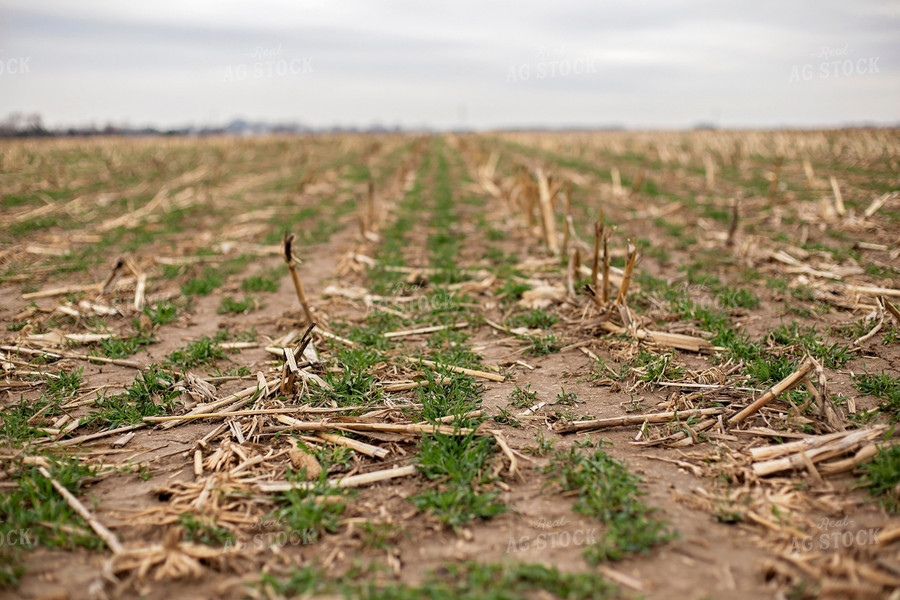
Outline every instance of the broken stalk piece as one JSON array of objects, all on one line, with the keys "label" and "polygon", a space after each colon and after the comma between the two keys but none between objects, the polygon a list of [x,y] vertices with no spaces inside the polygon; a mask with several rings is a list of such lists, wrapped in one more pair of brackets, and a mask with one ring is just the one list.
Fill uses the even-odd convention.
[{"label": "broken stalk piece", "polygon": [[298,344],[294,349],[286,348],[283,349],[285,361],[282,370],[282,374],[280,390],[283,395],[288,395],[293,388],[296,374],[299,370],[296,360],[302,356],[311,340],[311,333],[316,324],[314,321],[307,328]]},{"label": "broken stalk piece", "polygon": [[616,304],[624,305],[625,303],[633,271],[637,257],[637,250],[631,239],[628,242],[628,254],[625,268],[622,283],[619,289],[618,295],[616,300]]},{"label": "broken stalk piece", "polygon": [[284,259],[286,263],[300,303],[303,309],[307,323],[313,323],[314,319],[296,266],[291,247],[295,236],[291,233],[285,233],[283,242],[284,254]]},{"label": "broken stalk piece", "polygon": [[599,275],[600,269],[600,254],[601,240],[603,240],[604,230],[603,217],[602,210],[595,225],[594,234],[593,257],[591,277],[591,285],[595,290],[598,286]]}]

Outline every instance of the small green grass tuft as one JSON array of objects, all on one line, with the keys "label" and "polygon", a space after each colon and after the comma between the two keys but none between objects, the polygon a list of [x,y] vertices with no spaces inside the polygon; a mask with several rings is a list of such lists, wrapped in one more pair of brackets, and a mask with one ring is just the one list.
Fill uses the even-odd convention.
[{"label": "small green grass tuft", "polygon": [[96,400],[95,405],[98,409],[87,417],[90,422],[112,428],[124,425],[134,425],[142,422],[143,417],[165,414],[173,409],[175,400],[180,393],[172,389],[174,384],[174,377],[156,365],[152,365],[147,369],[139,372],[131,386],[127,387],[123,393],[108,397],[104,396]]},{"label": "small green grass tuft", "polygon": [[515,385],[514,389],[508,396],[511,400],[509,404],[517,408],[527,408],[534,405],[537,392],[530,389],[530,384],[526,384],[525,388]]},{"label": "small green grass tuft", "polygon": [[538,309],[533,309],[527,312],[518,314],[513,316],[510,321],[514,327],[526,327],[530,329],[547,329],[559,321],[557,316],[551,313]]},{"label": "small green grass tuft", "polygon": [[160,301],[150,306],[146,306],[143,311],[151,321],[154,326],[163,325],[173,321],[177,318],[177,307],[169,301]]},{"label": "small green grass tuft", "polygon": [[564,388],[560,387],[561,391],[556,397],[555,405],[564,405],[573,406],[578,403],[577,393],[571,392],[566,392]]},{"label": "small green grass tuft", "polygon": [[260,274],[247,277],[242,281],[241,286],[244,291],[249,293],[262,292],[266,292],[273,293],[278,291],[281,280],[285,272],[284,268],[273,268],[267,270]]},{"label": "small green grass tuft", "polygon": [[893,377],[887,373],[883,372],[877,375],[867,374],[854,375],[853,384],[860,392],[877,397],[883,401],[879,406],[880,410],[886,413],[892,423],[900,421],[900,377]]},{"label": "small green grass tuft", "polygon": [[521,428],[522,424],[511,412],[503,408],[498,408],[498,415],[494,416],[493,419],[496,423],[517,428]]},{"label": "small green grass tuft", "polygon": [[207,295],[224,284],[224,279],[218,270],[208,267],[203,270],[199,276],[186,282],[181,286],[181,290],[184,295]]},{"label": "small green grass tuft", "polygon": [[48,393],[54,398],[66,398],[74,396],[82,384],[83,367],[69,371],[60,371],[56,377],[45,376],[48,386]]},{"label": "small green grass tuft", "polygon": [[294,567],[287,578],[280,580],[268,573],[262,576],[259,584],[264,596],[293,597],[309,597],[340,596],[365,600],[475,600],[526,600],[530,598],[545,598],[575,600],[619,600],[625,597],[617,586],[596,573],[567,573],[546,565],[510,562],[495,564],[472,562],[451,563],[429,574],[422,584],[413,586],[398,581],[388,581],[372,572],[373,567],[348,574],[339,582],[313,566]]},{"label": "small green grass tuft", "polygon": [[474,432],[464,436],[436,434],[424,436],[419,444],[418,469],[432,483],[410,499],[420,511],[429,512],[444,523],[457,530],[473,519],[489,519],[506,511],[506,507],[498,500],[499,492],[483,490],[494,480],[490,473],[491,459],[495,451],[494,438],[487,436],[477,436]]},{"label": "small green grass tuft", "polygon": [[753,309],[759,306],[760,300],[756,295],[746,289],[734,287],[723,287],[717,291],[717,299],[722,307],[727,308],[738,308]]},{"label": "small green grass tuft", "polygon": [[[323,468],[322,472],[312,489],[296,489],[285,492],[277,498],[276,503],[280,505],[268,518],[279,522],[285,531],[301,534],[303,540],[316,541],[326,533],[336,533],[340,525],[340,518],[347,504],[343,499],[349,495],[348,490],[332,488],[327,483],[327,469]],[[305,474],[288,473],[288,481],[305,481]]]},{"label": "small green grass tuft", "polygon": [[872,460],[863,466],[862,482],[872,496],[878,499],[885,508],[892,513],[900,513],[900,446],[893,445],[881,448]]},{"label": "small green grass tuft", "polygon": [[[50,481],[39,473],[37,467],[18,464],[16,468],[9,471],[12,475],[11,487],[0,494],[0,535],[4,542],[0,547],[0,589],[16,585],[24,570],[23,562],[26,551],[39,547],[70,549],[81,547],[98,550],[103,547],[103,543],[51,485]],[[94,469],[74,459],[48,457],[50,474],[73,494],[78,495],[86,484],[96,473]]]},{"label": "small green grass tuft", "polygon": [[21,445],[31,439],[44,435],[36,428],[29,424],[29,420],[43,407],[45,403],[37,402],[30,404],[22,400],[18,403],[6,406],[0,414],[0,439],[15,446]]},{"label": "small green grass tuft", "polygon": [[339,374],[327,373],[326,379],[330,386],[330,390],[324,390],[313,392],[313,397],[320,399],[322,403],[335,401],[338,406],[362,406],[378,402],[382,396],[381,388],[374,386],[374,377],[365,371],[351,368],[344,368]]},{"label": "small green grass tuft", "polygon": [[799,364],[800,360],[787,355],[778,355],[773,353],[757,357],[747,365],[747,373],[751,376],[753,381],[762,385],[772,385],[782,380],[795,371]]},{"label": "small green grass tuft", "polygon": [[652,514],[657,510],[640,501],[639,496],[644,493],[638,487],[642,480],[629,472],[624,464],[612,458],[597,446],[588,454],[582,454],[579,448],[573,447],[566,451],[557,451],[551,463],[546,469],[561,485],[565,491],[578,491],[574,511],[596,518],[604,523],[607,528],[601,540],[585,549],[585,557],[593,563],[619,560],[634,552],[645,552],[657,545],[673,539],[674,533],[667,531],[666,523],[655,518]]},{"label": "small green grass tuft", "polygon": [[882,345],[889,346],[900,343],[900,326],[892,325],[888,325],[883,329],[882,338]]},{"label": "small green grass tuft", "polygon": [[185,540],[209,546],[222,546],[235,540],[234,534],[227,529],[215,523],[214,518],[204,515],[198,515],[191,513],[182,513],[177,518],[177,524],[181,526],[185,533]]},{"label": "small green grass tuft", "polygon": [[217,311],[218,314],[239,314],[248,312],[256,308],[257,304],[255,300],[252,296],[247,296],[242,300],[237,300],[227,295],[222,298],[222,299]]},{"label": "small green grass tuft", "polygon": [[655,383],[662,380],[667,381],[677,381],[684,377],[684,369],[674,364],[675,358],[674,353],[670,352],[659,355],[642,349],[634,359],[633,364],[639,369],[640,375],[639,379],[644,382]]},{"label": "small green grass tuft", "polygon": [[449,372],[442,373],[426,372],[426,384],[416,388],[417,401],[423,405],[422,415],[424,419],[435,423],[444,417],[456,416],[455,424],[466,427],[478,424],[470,419],[462,419],[461,415],[478,409],[480,402],[480,396],[484,388],[474,378]]},{"label": "small green grass tuft", "polygon": [[24,236],[29,233],[57,226],[59,222],[56,217],[48,216],[50,217],[39,217],[24,221],[14,222],[9,225],[9,231],[14,238]]},{"label": "small green grass tuft", "polygon": [[561,347],[559,340],[554,333],[543,336],[536,335],[534,336],[519,336],[519,338],[528,342],[528,351],[531,356],[538,357],[552,354],[558,352]]},{"label": "small green grass tuft", "polygon": [[830,345],[822,341],[822,336],[814,326],[805,327],[796,321],[784,324],[769,333],[769,337],[773,342],[786,346],[793,347],[818,359],[827,367],[837,369],[845,366],[851,357],[848,346],[836,342]]},{"label": "small green grass tuft", "polygon": [[251,375],[252,371],[249,366],[242,365],[223,372],[221,368],[217,367],[210,373],[210,377],[243,377]]},{"label": "small green grass tuft", "polygon": [[151,336],[145,336],[139,335],[125,338],[108,338],[100,341],[99,352],[106,357],[115,359],[128,357],[138,352],[144,347],[157,341]]},{"label": "small green grass tuft", "polygon": [[169,364],[182,369],[187,369],[203,365],[215,363],[217,360],[224,359],[225,355],[215,340],[203,335],[201,339],[189,344],[185,347],[174,351],[166,357]]},{"label": "small green grass tuft", "polygon": [[471,351],[470,346],[466,343],[471,334],[463,331],[447,329],[430,335],[427,342],[429,350],[429,359],[441,364],[449,364],[469,368],[480,368],[481,356]]},{"label": "small green grass tuft", "polygon": [[544,430],[539,428],[536,434],[536,445],[532,446],[525,446],[523,450],[535,456],[543,457],[550,453],[556,440],[557,439],[547,440],[544,433]]},{"label": "small green grass tuft", "polygon": [[526,281],[520,281],[513,277],[509,277],[504,282],[500,289],[500,294],[504,299],[506,301],[510,303],[520,300],[525,292],[532,288]]},{"label": "small green grass tuft", "polygon": [[361,543],[367,548],[379,550],[386,550],[395,545],[402,537],[402,531],[399,526],[385,522],[366,522],[359,525],[357,532]]}]

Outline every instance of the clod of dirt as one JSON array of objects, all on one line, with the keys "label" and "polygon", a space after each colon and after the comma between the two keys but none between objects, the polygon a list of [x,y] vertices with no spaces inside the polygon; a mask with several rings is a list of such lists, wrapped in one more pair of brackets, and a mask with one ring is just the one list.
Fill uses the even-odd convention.
[{"label": "clod of dirt", "polygon": [[311,454],[300,448],[295,445],[289,452],[289,457],[294,468],[298,470],[305,469],[306,479],[311,480],[317,479],[321,473],[322,468],[317,459]]}]

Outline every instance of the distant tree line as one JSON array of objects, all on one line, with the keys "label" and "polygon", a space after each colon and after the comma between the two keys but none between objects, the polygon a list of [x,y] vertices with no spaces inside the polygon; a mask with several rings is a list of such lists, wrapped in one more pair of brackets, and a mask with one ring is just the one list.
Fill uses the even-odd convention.
[{"label": "distant tree line", "polygon": [[34,137],[52,135],[43,125],[41,115],[36,113],[13,112],[0,122],[0,136],[5,137]]},{"label": "distant tree line", "polygon": [[174,135],[192,133],[190,129],[178,130],[159,130],[155,128],[136,128],[120,127],[109,124],[99,127],[94,124],[75,127],[49,128],[44,126],[40,113],[13,112],[0,121],[0,138],[55,137],[138,135]]},{"label": "distant tree line", "polygon": [[161,129],[153,127],[134,128],[109,124],[102,127],[91,125],[75,127],[49,128],[44,126],[41,115],[37,113],[15,112],[0,120],[0,138],[44,137],[117,136],[193,135],[197,136],[212,135],[236,135],[240,136],[278,134],[349,133],[363,132],[370,133],[393,133],[406,131],[425,132],[428,128],[403,128],[399,126],[389,127],[377,124],[366,127],[347,127],[341,126],[314,128],[295,123],[283,123],[253,122],[242,119],[235,119],[223,126],[198,126],[190,125],[177,128]]}]

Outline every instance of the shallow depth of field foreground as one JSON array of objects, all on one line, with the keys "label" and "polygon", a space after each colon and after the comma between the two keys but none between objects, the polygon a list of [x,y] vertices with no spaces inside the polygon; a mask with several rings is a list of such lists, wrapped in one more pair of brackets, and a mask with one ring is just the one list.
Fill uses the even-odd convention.
[{"label": "shallow depth of field foreground", "polygon": [[897,598],[900,581],[900,450],[894,428],[900,416],[900,133],[896,129],[811,132],[526,133],[182,139],[178,138],[5,141],[0,146],[0,366],[0,594],[5,598],[263,598],[338,596],[373,598]]}]

